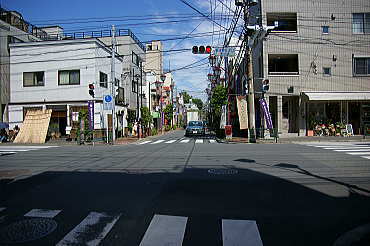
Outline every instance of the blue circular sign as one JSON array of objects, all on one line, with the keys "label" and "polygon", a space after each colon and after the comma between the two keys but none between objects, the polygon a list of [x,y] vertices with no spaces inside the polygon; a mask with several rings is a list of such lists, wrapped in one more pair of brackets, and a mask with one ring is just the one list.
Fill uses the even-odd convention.
[{"label": "blue circular sign", "polygon": [[105,102],[111,102],[112,100],[112,99],[111,95],[106,95],[104,98]]}]

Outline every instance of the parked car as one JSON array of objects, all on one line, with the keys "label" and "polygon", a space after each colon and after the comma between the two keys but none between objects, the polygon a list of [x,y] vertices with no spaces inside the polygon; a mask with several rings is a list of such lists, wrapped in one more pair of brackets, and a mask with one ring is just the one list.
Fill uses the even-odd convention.
[{"label": "parked car", "polygon": [[201,136],[205,135],[205,129],[202,121],[190,121],[187,126],[185,132],[185,136]]}]

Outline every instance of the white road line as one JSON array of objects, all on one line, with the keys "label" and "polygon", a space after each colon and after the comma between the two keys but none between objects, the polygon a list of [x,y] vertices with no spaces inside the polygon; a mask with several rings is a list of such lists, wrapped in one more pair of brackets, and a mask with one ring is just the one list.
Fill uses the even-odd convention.
[{"label": "white road line", "polygon": [[154,215],[146,232],[139,246],[161,246],[166,245],[177,246],[181,246],[184,237],[187,220],[187,217],[172,216],[162,215]]},{"label": "white road line", "polygon": [[146,144],[152,142],[150,141],[145,141],[137,144],[140,145]]},{"label": "white road line", "polygon": [[361,156],[361,157],[366,159],[370,159],[370,156]]},{"label": "white road line", "polygon": [[152,144],[156,144],[166,141],[164,140],[157,140],[156,142],[150,143]]},{"label": "white road line", "polygon": [[0,149],[0,152],[25,152],[35,150],[37,149]]},{"label": "white road line", "polygon": [[61,210],[57,210],[39,209],[33,209],[24,215],[26,217],[36,217],[49,218],[53,218],[61,212]]},{"label": "white road line", "polygon": [[187,143],[191,140],[190,139],[186,139],[179,142],[183,143]]},{"label": "white road line", "polygon": [[194,142],[197,143],[203,143],[203,139],[198,139]]},{"label": "white road line", "polygon": [[51,148],[60,147],[58,146],[27,146],[29,145],[23,146],[15,145],[12,145],[8,146],[0,146],[1,149],[6,149],[10,148],[15,149],[42,149]]},{"label": "white road line", "polygon": [[346,152],[347,154],[354,155],[370,155],[370,152]]},{"label": "white road line", "polygon": [[171,140],[164,143],[168,143],[168,144],[176,142],[176,140]]},{"label": "white road line", "polygon": [[0,207],[0,212],[6,209],[5,207]]},{"label": "white road line", "polygon": [[86,245],[93,246],[99,245],[100,243],[109,232],[120,217],[120,214],[114,216],[108,215],[104,213],[91,212],[85,219],[64,237],[56,246]]},{"label": "white road line", "polygon": [[212,139],[208,140],[211,142],[209,143],[216,143],[216,140]]},{"label": "white road line", "polygon": [[369,151],[370,153],[370,149],[352,149],[348,148],[350,149],[337,149],[332,151],[341,152],[349,152],[364,151]]},{"label": "white road line", "polygon": [[365,149],[370,149],[370,147],[354,146],[350,146],[346,147],[335,147],[325,148],[323,149],[334,150],[339,149],[337,150],[344,149],[362,149],[367,150]]},{"label": "white road line", "polygon": [[255,221],[249,220],[222,220],[222,228],[223,246],[246,246],[244,245],[253,246],[263,246],[262,240],[261,240],[257,225]]}]

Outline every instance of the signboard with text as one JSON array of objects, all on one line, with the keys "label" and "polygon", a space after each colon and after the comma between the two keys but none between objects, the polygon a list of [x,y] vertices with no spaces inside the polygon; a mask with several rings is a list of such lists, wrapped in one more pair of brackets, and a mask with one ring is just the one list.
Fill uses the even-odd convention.
[{"label": "signboard with text", "polygon": [[94,101],[88,101],[88,112],[89,128],[90,130],[94,130]]}]

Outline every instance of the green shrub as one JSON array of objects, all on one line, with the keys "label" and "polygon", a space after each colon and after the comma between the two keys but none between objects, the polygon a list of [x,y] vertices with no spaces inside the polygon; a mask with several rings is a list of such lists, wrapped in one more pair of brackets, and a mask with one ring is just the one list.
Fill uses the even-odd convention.
[{"label": "green shrub", "polygon": [[153,128],[151,132],[152,133],[152,137],[153,136],[158,134],[158,130],[155,128]]}]

